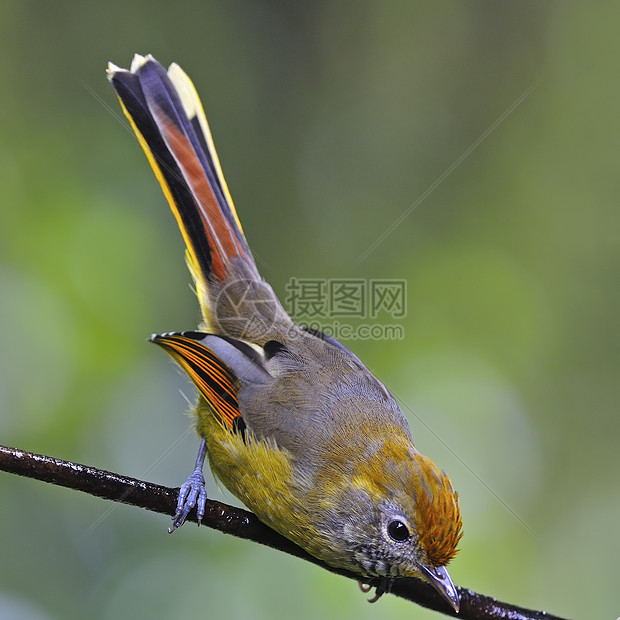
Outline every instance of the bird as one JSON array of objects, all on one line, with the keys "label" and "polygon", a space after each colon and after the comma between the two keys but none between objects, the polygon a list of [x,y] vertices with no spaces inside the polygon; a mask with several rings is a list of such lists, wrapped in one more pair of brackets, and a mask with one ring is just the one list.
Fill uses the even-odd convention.
[{"label": "bird", "polygon": [[203,316],[197,329],[154,334],[150,340],[163,348],[188,375],[199,394],[193,412],[200,442],[194,469],[181,488],[170,533],[180,527],[194,508],[200,525],[207,501],[203,469],[206,458],[214,475],[264,523],[328,565],[354,572],[362,584],[377,584],[372,603],[388,592],[399,578],[416,577],[432,585],[455,612],[459,612],[460,594],[445,567],[455,555],[463,532],[459,498],[448,476],[415,447],[410,427],[394,397],[357,356],[332,336],[295,324],[268,283],[260,275],[226,184],[202,104],[190,77],[174,62],[166,69],[150,55],[135,55],[128,70],[108,63],[107,76],[161,186],[185,241],[187,262]]}]

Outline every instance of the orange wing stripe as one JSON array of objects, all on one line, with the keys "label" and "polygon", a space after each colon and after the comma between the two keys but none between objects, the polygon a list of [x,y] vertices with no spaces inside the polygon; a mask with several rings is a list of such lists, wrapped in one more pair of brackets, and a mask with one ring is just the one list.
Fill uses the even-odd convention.
[{"label": "orange wing stripe", "polygon": [[160,336],[156,336],[151,340],[164,348],[187,373],[209,404],[212,411],[220,423],[228,430],[233,431],[233,425],[236,419],[241,417],[237,396],[238,388],[236,379],[225,364],[206,347],[200,342],[179,334],[168,334]]}]

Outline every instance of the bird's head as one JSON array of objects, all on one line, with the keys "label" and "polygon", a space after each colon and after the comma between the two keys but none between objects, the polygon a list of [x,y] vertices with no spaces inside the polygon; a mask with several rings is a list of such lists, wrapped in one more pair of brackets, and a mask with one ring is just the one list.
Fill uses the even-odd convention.
[{"label": "bird's head", "polygon": [[354,567],[369,577],[379,577],[389,584],[399,577],[418,577],[433,585],[457,612],[459,607],[459,595],[445,567],[456,554],[462,526],[458,498],[448,477],[436,467],[432,461],[418,452],[407,441],[387,441],[365,459],[360,459],[345,491],[339,496],[339,510],[332,523],[342,525],[340,552],[352,558]]}]

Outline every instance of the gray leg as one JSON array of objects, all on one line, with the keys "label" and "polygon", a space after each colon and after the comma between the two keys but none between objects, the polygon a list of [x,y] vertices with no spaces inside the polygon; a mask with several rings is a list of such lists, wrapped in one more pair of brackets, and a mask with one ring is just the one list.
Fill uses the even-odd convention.
[{"label": "gray leg", "polygon": [[172,533],[184,523],[190,511],[196,506],[197,512],[197,521],[199,526],[205,513],[207,496],[205,486],[205,482],[202,471],[207,451],[206,441],[201,439],[194,469],[185,483],[181,486],[178,499],[176,512],[173,518],[173,524],[168,531]]}]

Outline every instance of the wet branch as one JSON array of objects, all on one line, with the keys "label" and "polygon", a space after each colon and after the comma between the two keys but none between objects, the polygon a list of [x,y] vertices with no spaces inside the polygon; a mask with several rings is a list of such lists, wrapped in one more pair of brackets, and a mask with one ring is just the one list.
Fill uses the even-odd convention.
[{"label": "wet branch", "polygon": [[[178,488],[169,488],[87,466],[9,447],[0,446],[0,470],[81,491],[91,495],[172,516],[175,512]],[[392,590],[392,594],[437,611],[466,620],[564,620],[545,612],[529,610],[505,603],[460,587],[461,607],[457,617],[454,612],[431,586],[418,579],[398,579]],[[313,563],[329,571],[358,581],[360,577],[351,572],[330,567],[308,554],[290,541],[264,525],[250,512],[214,501],[209,500],[202,524],[227,534],[259,543]],[[190,514],[188,520],[195,520],[195,514]]]}]

